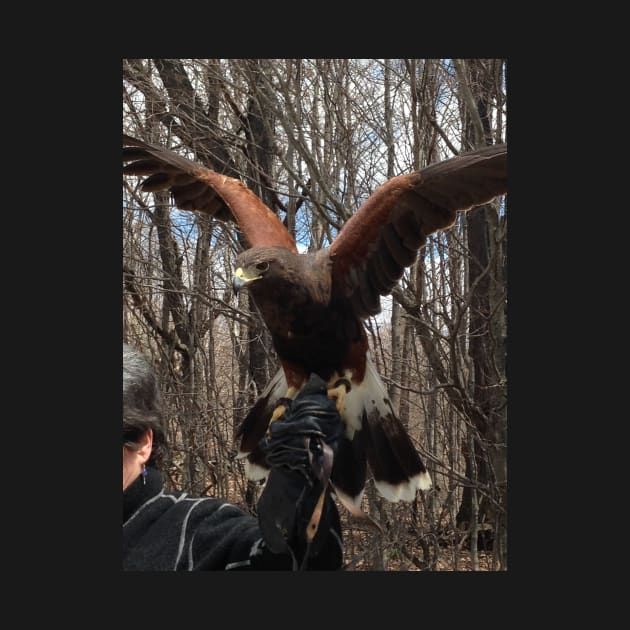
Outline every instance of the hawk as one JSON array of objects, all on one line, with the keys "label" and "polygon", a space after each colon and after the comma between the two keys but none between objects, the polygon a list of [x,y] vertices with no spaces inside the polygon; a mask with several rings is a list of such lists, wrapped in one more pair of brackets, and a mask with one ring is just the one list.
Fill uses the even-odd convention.
[{"label": "hawk", "polygon": [[299,254],[293,238],[275,213],[239,180],[222,175],[162,147],[123,135],[123,173],[144,177],[142,188],[148,192],[169,190],[177,209],[203,212],[225,221],[235,221],[250,247],[237,256],[233,282],[234,290],[248,289],[268,329],[281,366],[257,400],[237,431],[238,457],[245,458],[248,478],[264,479],[269,471],[259,445],[272,420],[282,415],[282,402],[293,398],[314,373],[327,383],[329,395],[335,397],[345,429],[337,450],[330,480],[337,498],[354,514],[359,514],[369,466],[377,490],[387,501],[413,501],[418,491],[430,488],[431,478],[408,433],[394,412],[385,386],[370,357],[363,320],[380,312],[380,297],[390,293],[431,233],[453,225],[457,213],[488,202],[507,191],[507,144],[490,146],[430,165],[418,171],[391,178],[373,192],[343,226],[329,247],[310,253]]}]

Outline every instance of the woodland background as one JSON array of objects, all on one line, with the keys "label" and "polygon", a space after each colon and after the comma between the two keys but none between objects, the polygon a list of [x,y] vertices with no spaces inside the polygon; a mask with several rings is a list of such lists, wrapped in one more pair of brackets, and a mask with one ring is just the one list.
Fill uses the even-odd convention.
[{"label": "woodland background", "polygon": [[[123,59],[123,132],[165,146],[244,182],[276,212],[304,251],[327,246],[350,215],[385,180],[471,149],[506,141],[506,61],[500,59]],[[428,467],[435,486],[411,504],[391,504],[379,498],[369,482],[363,508],[384,526],[384,535],[341,511],[348,570],[507,570],[507,458],[506,293],[507,197],[460,215],[454,227],[431,237],[389,298],[382,298],[383,313],[366,321],[373,359],[389,388],[390,397]],[[242,463],[234,461],[233,431],[278,366],[267,332],[246,291],[234,299],[230,286],[234,260],[243,244],[236,227],[197,213],[174,210],[166,193],[142,193],[134,177],[123,179],[123,338],[153,359],[162,387],[171,448],[165,465],[169,485],[193,493],[225,497],[253,514],[261,487],[245,479]]]}]

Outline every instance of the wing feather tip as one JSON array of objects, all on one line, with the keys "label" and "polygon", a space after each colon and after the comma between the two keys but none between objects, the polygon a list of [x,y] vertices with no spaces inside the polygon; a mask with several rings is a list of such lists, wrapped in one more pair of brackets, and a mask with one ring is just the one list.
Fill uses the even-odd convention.
[{"label": "wing feather tip", "polygon": [[425,471],[421,473],[417,476],[418,478],[417,487],[421,490],[429,490],[432,486],[432,481],[429,473]]},{"label": "wing feather tip", "polygon": [[364,489],[361,490],[358,495],[354,496],[355,497],[349,495],[333,485],[333,490],[335,495],[346,509],[354,516],[362,516],[363,512],[361,509],[361,505],[364,493]]},{"label": "wing feather tip", "polygon": [[260,481],[266,479],[269,473],[269,470],[265,468],[246,459],[245,462],[245,474],[248,479],[252,481]]},{"label": "wing feather tip", "polygon": [[392,484],[385,481],[379,481],[375,480],[375,486],[378,492],[387,500],[394,503],[401,501],[407,502],[411,502],[416,498],[417,490],[429,490],[432,486],[432,482],[429,474],[425,471],[418,474],[402,482],[396,484]]}]

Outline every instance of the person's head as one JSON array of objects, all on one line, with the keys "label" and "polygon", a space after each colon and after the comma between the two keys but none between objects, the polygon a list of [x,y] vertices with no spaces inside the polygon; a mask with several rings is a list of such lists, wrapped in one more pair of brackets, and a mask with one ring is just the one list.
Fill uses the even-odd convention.
[{"label": "person's head", "polygon": [[161,397],[156,378],[151,365],[142,353],[127,344],[123,344],[123,491],[141,474],[144,466],[148,464],[156,466],[160,464],[166,442],[161,407]]}]

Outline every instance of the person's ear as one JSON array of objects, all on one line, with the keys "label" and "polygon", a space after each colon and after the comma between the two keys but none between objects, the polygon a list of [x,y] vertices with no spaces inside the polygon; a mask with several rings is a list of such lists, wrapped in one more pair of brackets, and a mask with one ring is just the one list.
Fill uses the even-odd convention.
[{"label": "person's ear", "polygon": [[143,464],[147,462],[152,452],[153,434],[152,429],[149,428],[138,441],[139,449],[135,452],[139,458],[141,463]]}]

